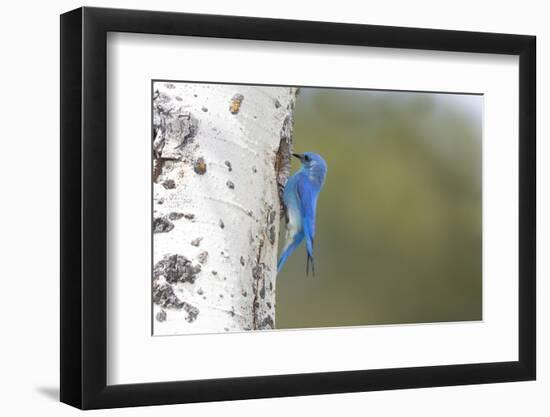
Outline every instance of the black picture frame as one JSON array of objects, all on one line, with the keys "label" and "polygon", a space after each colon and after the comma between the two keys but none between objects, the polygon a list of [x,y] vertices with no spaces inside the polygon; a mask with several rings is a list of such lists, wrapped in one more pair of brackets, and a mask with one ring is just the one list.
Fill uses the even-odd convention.
[{"label": "black picture frame", "polygon": [[[536,376],[536,118],[536,38],[531,36],[288,20],[84,7],[61,15],[61,310],[61,401],[79,408],[88,409],[289,396],[533,380]],[[106,299],[107,180],[106,41],[108,32],[121,32],[329,44],[515,55],[519,56],[519,361],[437,366],[249,377],[107,386]]]}]

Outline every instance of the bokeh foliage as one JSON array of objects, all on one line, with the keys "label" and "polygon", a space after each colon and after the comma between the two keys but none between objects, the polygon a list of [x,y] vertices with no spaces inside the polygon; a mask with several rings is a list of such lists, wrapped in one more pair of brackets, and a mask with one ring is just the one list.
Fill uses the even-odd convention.
[{"label": "bokeh foliage", "polygon": [[[336,327],[340,326],[476,320],[482,319],[482,200],[481,187],[482,127],[482,96],[461,97],[445,94],[302,88],[295,111],[294,149],[298,152],[313,151],[322,155],[328,163],[327,181],[318,201],[317,230],[315,245],[316,277],[305,276],[306,257],[303,245],[287,262],[277,281],[277,328]],[[293,172],[299,167],[293,161]]]}]

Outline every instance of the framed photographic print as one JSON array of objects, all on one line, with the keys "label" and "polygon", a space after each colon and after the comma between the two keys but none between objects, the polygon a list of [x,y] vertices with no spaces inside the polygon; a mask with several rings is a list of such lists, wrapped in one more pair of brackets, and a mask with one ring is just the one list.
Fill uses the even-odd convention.
[{"label": "framed photographic print", "polygon": [[530,36],[145,11],[82,8],[61,15],[61,401],[83,409],[531,380],[536,376],[535,258],[535,38]]}]

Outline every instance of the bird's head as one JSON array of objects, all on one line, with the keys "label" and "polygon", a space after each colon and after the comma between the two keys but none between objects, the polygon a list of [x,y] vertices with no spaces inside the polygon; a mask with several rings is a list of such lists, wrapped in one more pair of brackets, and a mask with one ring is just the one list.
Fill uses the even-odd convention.
[{"label": "bird's head", "polygon": [[324,179],[327,169],[327,165],[324,159],[318,154],[311,152],[306,152],[302,154],[298,154],[294,153],[292,155],[301,161],[302,168],[311,176],[318,180],[319,182],[323,183]]}]

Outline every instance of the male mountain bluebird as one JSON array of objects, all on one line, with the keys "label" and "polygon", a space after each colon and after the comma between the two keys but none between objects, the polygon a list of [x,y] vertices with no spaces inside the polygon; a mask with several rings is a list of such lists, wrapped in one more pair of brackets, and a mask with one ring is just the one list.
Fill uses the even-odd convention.
[{"label": "male mountain bluebird", "polygon": [[291,154],[301,160],[301,169],[290,177],[284,189],[283,198],[286,208],[287,221],[286,230],[286,244],[277,266],[279,272],[289,256],[300,244],[305,236],[307,253],[306,274],[308,276],[310,263],[314,275],[314,267],[313,248],[315,232],[315,224],[316,206],[319,193],[323,186],[327,169],[326,163],[320,155],[309,152],[302,154]]}]

